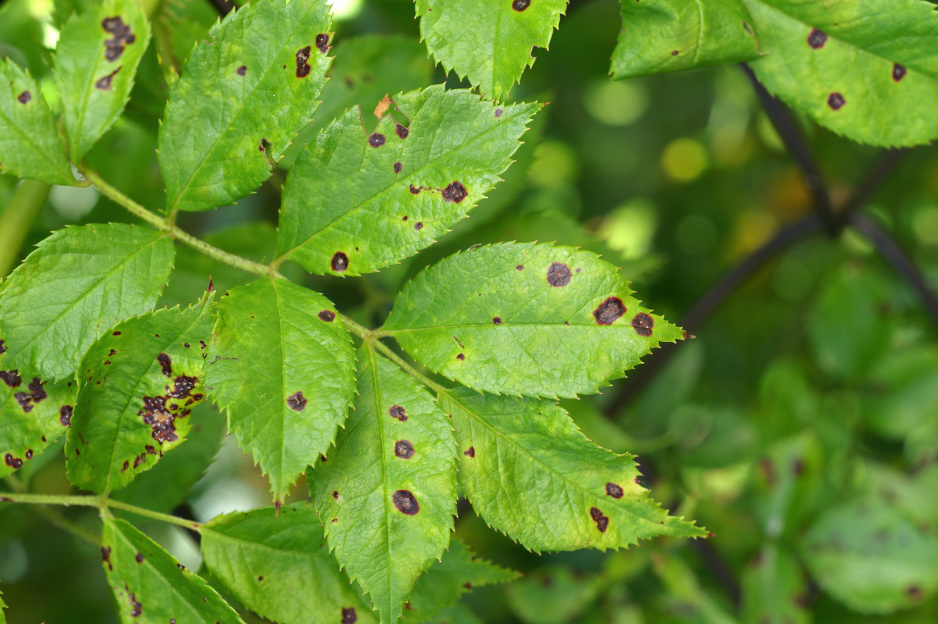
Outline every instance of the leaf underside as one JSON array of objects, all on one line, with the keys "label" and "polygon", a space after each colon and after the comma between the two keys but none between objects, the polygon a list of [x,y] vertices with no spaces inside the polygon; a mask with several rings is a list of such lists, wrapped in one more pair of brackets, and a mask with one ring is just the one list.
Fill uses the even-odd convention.
[{"label": "leaf underside", "polygon": [[582,393],[593,393],[634,366],[660,342],[681,339],[682,330],[641,308],[618,269],[591,252],[537,243],[506,243],[481,247],[451,256],[417,275],[399,294],[385,327],[409,354],[430,369],[480,391],[544,397],[572,397]]},{"label": "leaf underside", "polygon": [[527,399],[479,395],[462,387],[439,395],[440,405],[452,416],[459,448],[459,484],[476,511],[487,523],[534,551],[561,551],[592,547],[600,549],[628,547],[642,539],[663,535],[678,537],[705,537],[706,532],[679,518],[671,516],[648,496],[648,492],[635,482],[639,474],[632,455],[619,455],[594,445],[580,432],[564,410],[552,403]]},{"label": "leaf underside", "polygon": [[284,186],[277,256],[293,259],[310,272],[349,276],[369,273],[396,262],[428,246],[471,209],[501,179],[497,176],[511,164],[510,157],[520,145],[519,139],[539,104],[494,105],[465,90],[446,90],[440,85],[395,96],[393,109],[383,117],[373,132],[365,128],[357,106],[327,128],[297,159]]},{"label": "leaf underside", "polygon": [[485,95],[496,100],[506,97],[525,69],[534,64],[533,47],[546,48],[567,6],[567,0],[416,0],[416,12],[420,20],[420,32],[434,58],[448,71],[454,70],[458,76],[465,77]]},{"label": "leaf underside", "polygon": [[119,324],[95,343],[82,360],[79,371],[80,390],[66,444],[67,472],[72,483],[81,488],[99,493],[121,488],[132,480],[136,474],[152,468],[162,455],[183,442],[190,428],[189,412],[205,397],[204,346],[211,333],[212,319],[203,305],[182,310],[165,309],[135,317]]},{"label": "leaf underside", "polygon": [[0,337],[6,350],[4,367],[35,371],[41,378],[50,380],[62,379],[73,374],[83,354],[102,333],[120,320],[151,309],[167,281],[173,265],[174,251],[171,240],[149,228],[118,224],[96,224],[60,229],[39,243],[36,250],[13,272],[0,296]]},{"label": "leaf underside", "polygon": [[774,94],[805,111],[821,125],[858,142],[887,147],[920,145],[938,137],[938,121],[933,104],[938,98],[938,57],[933,52],[938,46],[938,15],[933,4],[919,0],[873,0],[861,3],[841,2],[800,2],[793,0],[743,0],[751,13],[763,56],[752,67],[761,82]]},{"label": "leaf underside", "polygon": [[329,8],[324,0],[259,0],[231,13],[209,31],[210,41],[198,43],[173,87],[159,134],[159,160],[167,187],[167,210],[201,211],[230,204],[256,189],[271,173],[270,159],[279,160],[293,137],[311,121],[332,59],[327,55],[331,40]]},{"label": "leaf underside", "polygon": [[250,452],[265,474],[269,475],[272,492],[277,500],[282,500],[290,487],[328,448],[335,438],[338,426],[345,420],[355,387],[355,357],[349,334],[331,302],[318,293],[284,280],[261,279],[233,289],[218,303],[218,316],[210,347],[209,382],[214,400],[228,415],[229,428],[245,451]]},{"label": "leaf underside", "polygon": [[331,549],[352,580],[356,580],[371,597],[384,622],[395,622],[401,616],[403,605],[421,573],[442,555],[450,540],[456,507],[455,468],[455,444],[450,423],[430,394],[388,360],[376,354],[368,345],[359,352],[358,396],[345,428],[340,432],[333,452],[308,475],[310,492]]}]

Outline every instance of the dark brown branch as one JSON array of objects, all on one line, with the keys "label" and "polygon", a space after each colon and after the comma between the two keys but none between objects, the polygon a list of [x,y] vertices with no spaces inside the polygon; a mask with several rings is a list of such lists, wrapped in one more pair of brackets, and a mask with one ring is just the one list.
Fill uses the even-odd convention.
[{"label": "dark brown branch", "polygon": [[221,17],[225,17],[229,13],[237,7],[231,0],[208,0],[210,4],[214,7]]},{"label": "dark brown branch", "polygon": [[905,149],[888,150],[865,174],[857,187],[838,212],[837,217],[837,227],[838,231],[842,230],[849,222],[852,215],[867,204],[909,151]]}]

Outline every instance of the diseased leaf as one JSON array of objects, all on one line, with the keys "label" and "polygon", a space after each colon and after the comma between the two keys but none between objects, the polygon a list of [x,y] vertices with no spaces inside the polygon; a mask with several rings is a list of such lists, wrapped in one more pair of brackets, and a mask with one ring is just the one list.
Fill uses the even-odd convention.
[{"label": "diseased leaf", "polygon": [[459,485],[479,515],[490,525],[534,551],[560,551],[591,547],[600,549],[628,547],[642,539],[663,535],[678,537],[706,536],[705,531],[679,518],[671,516],[648,497],[648,491],[636,483],[639,473],[631,454],[618,455],[591,443],[576,427],[565,411],[553,403],[500,396],[481,396],[462,387],[439,394],[440,406],[452,416],[457,438],[459,463]]},{"label": "diseased leaf", "polygon": [[70,481],[78,487],[98,493],[119,489],[131,481],[136,474],[149,469],[167,452],[184,442],[190,428],[190,411],[205,397],[204,346],[211,333],[212,319],[208,304],[182,309],[163,309],[124,321],[103,336],[88,350],[79,367],[80,390],[66,444],[67,471]]},{"label": "diseased leaf", "polygon": [[820,124],[858,142],[887,147],[924,144],[938,136],[938,122],[932,104],[938,97],[938,56],[932,52],[938,47],[938,15],[933,4],[919,0],[872,0],[865,2],[804,2],[796,0],[743,0],[751,13],[763,57],[751,67],[769,91],[805,111]]},{"label": "diseased leaf", "polygon": [[811,614],[807,609],[808,589],[803,573],[796,558],[787,550],[777,545],[767,543],[742,575],[743,621],[747,624],[808,624],[812,621]]},{"label": "diseased leaf", "polygon": [[468,0],[416,0],[416,11],[419,18],[421,35],[434,57],[448,71],[453,70],[460,78],[465,77],[485,95],[496,100],[506,97],[525,69],[533,65],[535,59],[532,53],[534,47],[546,48],[567,6],[567,0]]},{"label": "diseased leaf", "polygon": [[320,522],[311,504],[295,504],[281,507],[278,515],[273,508],[257,509],[247,513],[233,513],[217,517],[203,528],[201,546],[206,566],[245,606],[267,619],[285,624],[305,624],[319,622],[355,622],[359,624],[373,623],[377,620],[358,592],[353,588],[334,557],[328,552]]},{"label": "diseased leaf", "polygon": [[396,366],[373,351],[368,342],[359,353],[358,396],[345,429],[338,436],[335,450],[308,475],[310,491],[331,549],[352,580],[357,580],[373,601],[384,622],[396,622],[419,575],[441,556],[450,541],[456,507],[454,443],[451,425],[432,397]]},{"label": "diseased leaf", "polygon": [[922,527],[891,504],[871,501],[859,501],[828,509],[807,532],[803,541],[802,556],[813,577],[825,591],[854,611],[883,614],[914,606],[929,598],[938,588],[938,569],[934,564],[938,554],[938,539],[927,527]]},{"label": "diseased leaf", "polygon": [[279,160],[293,137],[308,123],[317,107],[332,57],[327,56],[332,35],[326,0],[259,0],[233,12],[209,31],[210,42],[198,42],[171,92],[159,138],[159,160],[167,186],[167,210],[200,211],[231,204],[252,191],[271,175],[271,160]]},{"label": "diseased leaf", "polygon": [[42,378],[51,381],[64,378],[74,373],[84,352],[106,330],[122,319],[147,311],[154,305],[172,269],[174,252],[171,240],[158,232],[144,227],[118,224],[95,224],[62,229],[43,240],[10,277],[0,297],[0,344],[7,352],[4,366],[10,369],[34,370]]},{"label": "diseased leaf", "polygon": [[20,177],[34,179],[56,184],[69,185],[75,182],[67,161],[64,144],[58,133],[52,113],[36,80],[7,57],[0,60],[0,82],[4,87],[0,95],[0,171]]},{"label": "diseased leaf", "polygon": [[408,600],[407,617],[415,622],[433,623],[441,617],[444,611],[457,603],[461,596],[476,587],[508,582],[520,577],[519,573],[498,566],[476,557],[462,541],[452,537],[449,548],[439,563],[432,566],[428,572],[420,577]]},{"label": "diseased leaf", "polygon": [[331,302],[317,293],[284,280],[261,279],[233,289],[218,303],[218,317],[210,345],[209,385],[212,389],[213,399],[228,415],[229,430],[246,452],[250,452],[265,474],[269,475],[272,493],[281,501],[290,487],[328,448],[335,438],[337,428],[345,419],[353,397],[355,362],[350,336]]},{"label": "diseased leaf", "polygon": [[352,276],[373,272],[432,244],[449,226],[461,219],[499,180],[498,175],[508,167],[528,122],[540,106],[536,104],[496,106],[465,90],[446,90],[440,85],[395,96],[394,105],[372,132],[364,127],[360,111],[354,108],[326,129],[298,158],[289,174],[283,192],[278,256],[295,260],[310,272]]},{"label": "diseased leaf", "polygon": [[399,294],[385,327],[415,359],[430,369],[481,391],[550,397],[592,393],[634,366],[660,342],[681,339],[682,330],[639,307],[626,281],[613,266],[592,253],[548,244],[506,243],[472,249],[446,259],[418,274]]},{"label": "diseased leaf", "polygon": [[161,547],[124,520],[104,517],[102,548],[103,565],[119,609],[122,624],[165,624],[172,621],[181,624],[243,624],[241,618],[203,579],[183,568]]},{"label": "diseased leaf", "polygon": [[[41,454],[58,440],[70,422],[76,394],[76,384],[64,381],[52,385],[18,370],[0,370],[0,457],[3,461],[0,465],[0,478],[13,473]],[[0,356],[0,368],[5,364]]]},{"label": "diseased leaf", "polygon": [[611,72],[614,80],[638,76],[753,60],[759,57],[759,46],[752,28],[752,19],[742,0],[713,0],[689,2],[685,0],[644,0],[640,2],[621,0],[623,27],[612,57]]},{"label": "diseased leaf", "polygon": [[71,18],[62,29],[55,53],[55,75],[64,109],[63,116],[71,160],[77,163],[120,116],[129,98],[138,64],[146,49],[150,34],[149,24],[141,5],[136,0],[106,0],[98,7]]}]

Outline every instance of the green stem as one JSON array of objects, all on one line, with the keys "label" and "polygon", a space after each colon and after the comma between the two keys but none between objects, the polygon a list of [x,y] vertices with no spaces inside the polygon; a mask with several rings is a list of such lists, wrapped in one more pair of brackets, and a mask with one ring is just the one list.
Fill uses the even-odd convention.
[{"label": "green stem", "polygon": [[12,199],[0,218],[0,277],[7,275],[13,268],[24,240],[33,222],[41,210],[51,190],[51,184],[34,180],[25,180],[15,192]]},{"label": "green stem", "polygon": [[11,503],[46,505],[79,506],[94,507],[101,509],[111,508],[126,511],[141,516],[184,527],[190,529],[199,530],[203,527],[200,523],[179,518],[171,515],[153,511],[133,505],[99,496],[83,496],[39,494],[11,492],[0,494],[0,501]]},{"label": "green stem", "polygon": [[375,334],[375,331],[361,325],[356,322],[346,315],[339,313],[340,318],[342,319],[346,326],[352,333],[356,334],[364,341],[370,341]]},{"label": "green stem", "polygon": [[[101,541],[100,536],[88,531],[77,524],[67,519],[61,514],[53,510],[38,505],[33,507],[33,511],[51,524],[84,540],[93,546],[100,545]],[[4,479],[11,489],[18,493],[24,493],[25,487],[21,482],[12,475]],[[11,498],[5,495],[0,495],[0,502]]]},{"label": "green stem", "polygon": [[276,278],[285,279],[277,270],[270,266],[251,261],[208,244],[173,225],[167,220],[151,212],[125,195],[105,181],[93,171],[82,168],[82,173],[108,198],[122,206],[134,215],[175,239],[220,262],[250,273]]},{"label": "green stem", "polygon": [[449,389],[435,382],[421,373],[392,350],[388,346],[376,339],[369,340],[374,346],[378,350],[405,371],[421,383],[439,394],[440,393],[450,396]]},{"label": "green stem", "polygon": [[202,524],[197,522],[183,519],[171,515],[153,511],[143,508],[114,500],[104,499],[102,502],[104,507],[123,510],[137,515],[180,526],[189,529],[198,531],[202,529]]}]

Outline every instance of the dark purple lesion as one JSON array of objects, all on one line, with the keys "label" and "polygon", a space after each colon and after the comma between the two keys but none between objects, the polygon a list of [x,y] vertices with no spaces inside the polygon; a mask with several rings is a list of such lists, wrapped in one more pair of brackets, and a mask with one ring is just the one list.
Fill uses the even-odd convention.
[{"label": "dark purple lesion", "polygon": [[101,24],[102,28],[112,37],[104,41],[105,51],[105,57],[107,61],[112,62],[118,59],[125,52],[125,47],[132,44],[136,41],[136,37],[132,32],[129,25],[125,23],[120,16],[106,17]]}]

